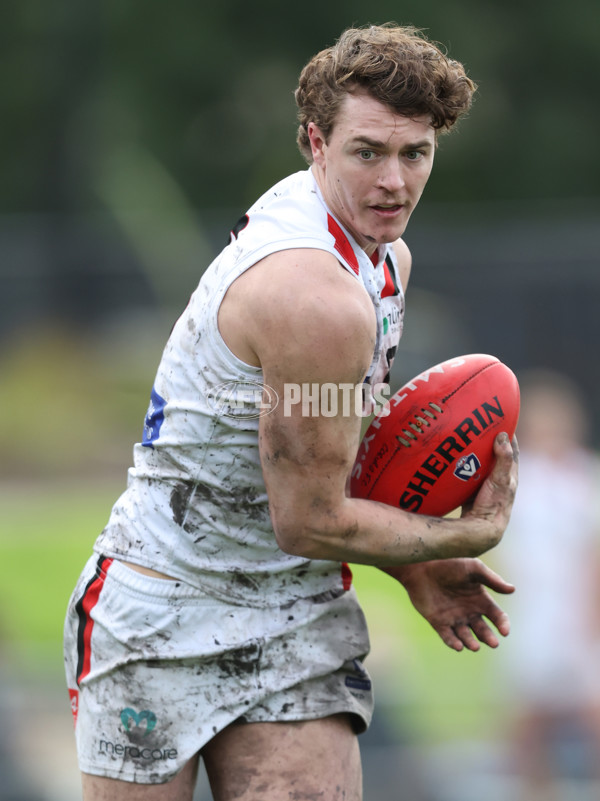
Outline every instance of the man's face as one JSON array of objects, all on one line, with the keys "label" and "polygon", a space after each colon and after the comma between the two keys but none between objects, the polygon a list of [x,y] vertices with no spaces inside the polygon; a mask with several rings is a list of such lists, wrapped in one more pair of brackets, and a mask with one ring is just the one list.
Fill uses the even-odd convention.
[{"label": "man's face", "polygon": [[312,147],[314,163],[313,169],[327,206],[369,254],[375,251],[378,244],[392,242],[403,234],[411,214],[418,202],[432,169],[435,147],[435,132],[428,117],[409,118],[397,114],[364,91],[346,95],[327,144],[320,130],[313,122],[309,124],[308,131]]}]

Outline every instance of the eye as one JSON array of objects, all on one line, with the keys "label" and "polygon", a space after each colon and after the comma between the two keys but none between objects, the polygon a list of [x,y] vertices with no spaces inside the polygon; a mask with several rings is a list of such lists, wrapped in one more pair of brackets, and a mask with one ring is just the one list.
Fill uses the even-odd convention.
[{"label": "eye", "polygon": [[417,161],[424,157],[424,152],[417,150],[408,151],[404,154],[409,161]]},{"label": "eye", "polygon": [[360,159],[365,161],[369,161],[374,159],[377,155],[375,151],[367,149],[361,149],[358,153]]}]

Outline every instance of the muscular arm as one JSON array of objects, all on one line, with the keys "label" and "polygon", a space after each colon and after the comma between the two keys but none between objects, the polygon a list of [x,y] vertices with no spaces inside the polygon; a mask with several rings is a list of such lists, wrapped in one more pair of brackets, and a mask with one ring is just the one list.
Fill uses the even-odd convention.
[{"label": "muscular arm", "polygon": [[383,504],[346,497],[345,487],[359,444],[361,421],[352,402],[348,413],[347,388],[337,396],[337,415],[312,414],[316,410],[291,401],[304,383],[312,388],[327,384],[342,388],[361,384],[371,362],[375,338],[375,317],[370,299],[358,282],[329,254],[316,250],[291,250],[272,255],[251,269],[230,297],[229,311],[236,308],[242,315],[244,336],[240,343],[262,368],[265,383],[276,390],[281,401],[274,411],[260,419],[259,446],[274,528],[280,548],[288,552],[310,558],[389,566],[450,557],[478,555],[497,544],[506,525],[514,491],[515,475],[511,472],[512,452],[508,442],[497,447],[497,467],[467,517],[451,520],[414,515]]}]

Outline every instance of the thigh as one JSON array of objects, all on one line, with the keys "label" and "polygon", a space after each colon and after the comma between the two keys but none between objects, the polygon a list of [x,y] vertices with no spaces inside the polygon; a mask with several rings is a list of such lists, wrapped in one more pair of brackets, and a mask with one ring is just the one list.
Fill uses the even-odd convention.
[{"label": "thigh", "polygon": [[215,801],[278,801],[289,798],[298,801],[362,801],[362,774],[358,741],[346,713],[317,720],[298,722],[286,722],[233,724],[218,734],[202,751],[206,769]]},{"label": "thigh", "polygon": [[192,801],[196,782],[198,767],[198,756],[194,756],[171,781],[163,784],[141,784],[82,773],[82,779],[83,801]]}]

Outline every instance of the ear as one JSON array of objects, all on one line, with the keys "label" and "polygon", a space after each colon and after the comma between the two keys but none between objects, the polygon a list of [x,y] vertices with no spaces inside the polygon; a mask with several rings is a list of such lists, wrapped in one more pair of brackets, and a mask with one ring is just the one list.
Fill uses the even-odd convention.
[{"label": "ear", "polygon": [[313,162],[319,165],[322,165],[324,160],[324,152],[327,145],[326,144],[325,138],[321,130],[314,122],[309,122],[307,128],[307,132],[312,152]]}]

